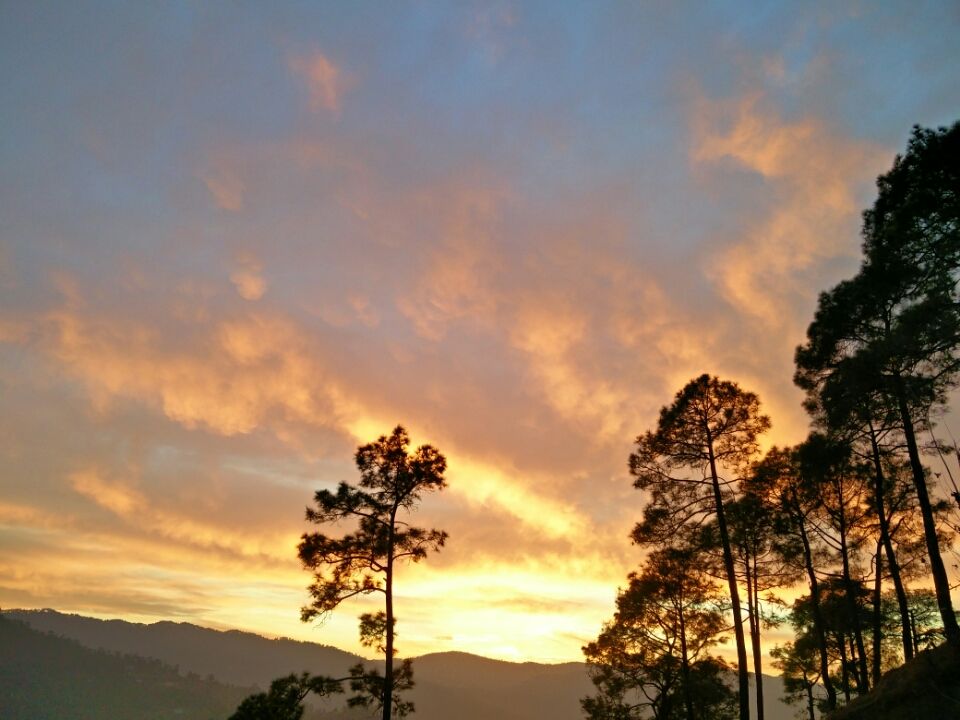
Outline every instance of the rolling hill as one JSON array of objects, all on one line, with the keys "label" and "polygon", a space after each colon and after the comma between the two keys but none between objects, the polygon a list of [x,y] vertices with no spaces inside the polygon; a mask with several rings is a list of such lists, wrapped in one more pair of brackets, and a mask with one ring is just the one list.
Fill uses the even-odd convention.
[{"label": "rolling hill", "polygon": [[16,620],[0,617],[0,717],[9,720],[212,720],[225,718],[253,688],[230,685],[192,674],[182,675],[174,668],[155,659],[91,649],[74,640],[38,631]]},{"label": "rolling hill", "polygon": [[[190,624],[164,621],[147,625],[118,620],[102,620],[48,610],[7,610],[2,616],[25,623],[37,630],[69,638],[91,649],[142,656],[220,684],[266,688],[271,680],[283,674],[305,672],[339,676],[362,658],[330,646],[287,639],[270,639],[239,631],[218,631]],[[414,658],[416,686],[411,693],[418,720],[581,720],[579,699],[593,691],[583,663],[546,664],[505,662],[461,652],[444,652]],[[779,678],[764,675],[766,720],[789,720],[794,710],[778,700],[782,685]],[[320,706],[324,714],[335,713],[342,700]],[[342,717],[365,717],[363,713],[350,712]]]}]

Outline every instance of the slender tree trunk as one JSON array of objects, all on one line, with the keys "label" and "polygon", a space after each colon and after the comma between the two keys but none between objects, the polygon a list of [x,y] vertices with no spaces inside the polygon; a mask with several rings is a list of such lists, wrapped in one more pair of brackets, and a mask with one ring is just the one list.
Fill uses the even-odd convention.
[{"label": "slender tree trunk", "polygon": [[708,446],[709,460],[718,525],[723,550],[725,567],[731,599],[735,638],[737,649],[738,670],[739,720],[750,720],[748,672],[742,613],[732,551],[723,506],[722,496],[710,432],[708,427],[706,433]]},{"label": "slender tree trunk", "polygon": [[382,702],[382,720],[391,720],[393,687],[394,683],[393,661],[394,649],[394,622],[392,589],[394,553],[394,529],[396,508],[391,512],[388,541],[387,564],[385,582],[385,613],[386,617],[385,642],[385,661],[384,682]]},{"label": "slender tree trunk", "polygon": [[938,605],[947,640],[951,645],[960,646],[960,626],[954,613],[950,592],[950,586],[940,551],[932,508],[927,489],[925,474],[921,463],[912,420],[906,400],[906,394],[901,376],[895,377],[898,404],[913,477],[923,520],[925,537]]},{"label": "slender tree trunk", "polygon": [[688,651],[686,639],[685,624],[685,620],[682,607],[678,607],[678,611],[681,647],[681,671],[683,683],[683,693],[686,712],[687,720],[694,720],[693,706],[690,683],[690,673]]},{"label": "slender tree trunk", "polygon": [[807,705],[809,720],[816,720],[815,713],[815,709],[813,691],[814,683],[811,683],[808,679],[804,671],[804,679],[807,698]]},{"label": "slender tree trunk", "polygon": [[761,647],[760,638],[760,616],[759,599],[757,585],[757,575],[756,556],[747,554],[745,562],[748,568],[747,575],[748,610],[750,627],[756,690],[757,720],[764,720]]},{"label": "slender tree trunk", "polygon": [[660,705],[659,712],[655,714],[655,720],[665,719],[670,717],[673,709],[673,696],[665,692],[661,694],[662,704]]},{"label": "slender tree trunk", "polygon": [[873,628],[872,651],[872,681],[874,688],[879,681],[881,673],[882,609],[882,584],[883,562],[883,551],[882,542],[878,542],[876,550],[875,561],[876,570],[873,597]]},{"label": "slender tree trunk", "polygon": [[888,565],[896,596],[901,620],[901,636],[904,652],[905,662],[913,658],[913,645],[911,637],[908,602],[899,567],[889,530],[889,520],[886,514],[884,496],[885,480],[880,453],[875,431],[871,422],[869,427],[873,460],[875,468],[876,479],[875,484],[875,503],[882,544],[886,552]]},{"label": "slender tree trunk", "polygon": [[841,504],[839,517],[840,527],[840,544],[843,579],[848,614],[853,634],[853,639],[856,645],[857,665],[858,670],[856,676],[858,693],[863,694],[869,691],[868,671],[865,648],[862,635],[859,610],[850,569],[849,554],[845,513]]},{"label": "slender tree trunk", "polygon": [[849,703],[851,699],[849,672],[849,663],[847,654],[846,639],[845,634],[841,631],[839,634],[838,644],[840,652],[841,666],[841,679],[844,697],[846,702]]},{"label": "slender tree trunk", "polygon": [[824,621],[820,605],[819,583],[817,579],[812,560],[812,552],[802,517],[799,521],[799,527],[804,555],[804,560],[810,588],[814,631],[817,638],[820,661],[821,677],[827,696],[827,703],[828,709],[833,710],[837,705],[837,698],[836,691],[829,673],[829,661]]},{"label": "slender tree trunk", "polygon": [[851,660],[851,665],[857,685],[857,691],[858,695],[865,694],[869,689],[864,681],[862,683],[860,676],[862,669],[860,665],[861,660],[858,656],[854,638],[848,635],[847,639]]}]

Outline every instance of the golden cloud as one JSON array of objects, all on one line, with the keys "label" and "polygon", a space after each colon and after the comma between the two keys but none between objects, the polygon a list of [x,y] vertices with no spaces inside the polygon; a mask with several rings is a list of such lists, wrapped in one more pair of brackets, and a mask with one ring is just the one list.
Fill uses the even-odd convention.
[{"label": "golden cloud", "polygon": [[530,478],[512,477],[498,467],[451,453],[449,460],[450,487],[452,492],[462,495],[474,508],[479,509],[491,504],[548,537],[576,539],[582,536],[588,525],[586,518],[572,505],[539,494],[531,488]]},{"label": "golden cloud", "polygon": [[609,381],[586,372],[573,358],[573,352],[586,337],[587,317],[561,298],[539,296],[529,299],[519,308],[511,335],[513,346],[527,354],[532,373],[540,385],[542,396],[551,407],[568,421],[585,422],[595,426],[599,438],[613,437],[620,433],[623,416],[619,411],[627,398]]},{"label": "golden cloud", "polygon": [[[724,297],[737,309],[773,328],[794,322],[790,294],[807,292],[798,279],[801,272],[820,262],[855,254],[859,214],[858,191],[874,178],[890,154],[884,149],[840,135],[821,120],[810,117],[796,121],[785,121],[775,112],[766,108],[761,95],[754,93],[735,99],[715,102],[700,98],[694,105],[694,142],[690,153],[693,163],[712,166],[725,159],[746,170],[756,172],[777,191],[775,204],[748,223],[744,238],[731,242],[709,259],[709,275],[716,280]],[[791,342],[796,333],[782,333]]]},{"label": "golden cloud", "polygon": [[236,267],[230,277],[240,296],[247,300],[259,300],[266,291],[266,283],[262,275],[262,265],[258,259],[250,253],[246,252],[240,254],[237,260]]},{"label": "golden cloud", "polygon": [[294,325],[280,317],[253,313],[234,320],[217,322],[207,329],[196,348],[168,347],[166,339],[148,325],[91,317],[68,307],[48,315],[49,349],[70,371],[81,379],[101,407],[113,397],[128,397],[159,407],[168,418],[188,428],[204,427],[223,435],[247,434],[265,422],[270,414],[277,414],[280,421],[306,422],[329,426],[328,417],[338,417],[338,401],[342,394],[320,365],[310,344]]},{"label": "golden cloud", "polygon": [[[47,316],[46,350],[86,386],[96,406],[106,413],[113,398],[131,399],[162,412],[168,419],[188,429],[204,429],[228,437],[265,429],[290,446],[310,454],[305,442],[311,428],[328,428],[365,442],[389,430],[392,424],[380,409],[367,406],[348,381],[339,380],[324,364],[318,347],[301,327],[285,317],[266,313],[247,313],[230,320],[212,321],[189,329],[200,334],[190,343],[170,347],[167,339],[148,326],[102,316],[94,318],[84,310],[79,291],[73,286],[71,299],[63,308]],[[469,449],[457,451],[452,438],[440,437],[437,444],[446,451],[450,462],[451,489],[474,507],[492,506],[549,537],[575,538],[584,531],[584,519],[575,507],[532,490],[529,477],[512,477],[498,465],[471,457]],[[157,512],[127,484],[108,483],[97,475],[79,474],[70,479],[74,489],[120,517]],[[202,543],[214,542],[212,531],[181,518],[156,517],[156,529]],[[427,437],[414,422],[406,423],[414,438]],[[540,487],[549,487],[549,480],[541,478]]]},{"label": "golden cloud", "polygon": [[220,209],[232,212],[240,212],[244,207],[246,188],[245,184],[237,173],[223,169],[206,174],[201,178],[215,203]]},{"label": "golden cloud", "polygon": [[440,218],[437,229],[438,243],[430,253],[424,270],[419,273],[414,287],[397,297],[397,304],[402,313],[411,321],[420,336],[436,342],[443,337],[449,324],[464,319],[489,327],[500,303],[493,279],[502,267],[502,261],[495,249],[495,228],[504,194],[491,189],[454,186],[419,192],[412,200],[418,214]]},{"label": "golden cloud", "polygon": [[284,533],[279,537],[271,538],[230,529],[219,524],[201,521],[160,506],[130,484],[104,478],[100,472],[90,468],[72,473],[69,479],[72,489],[148,535],[152,541],[173,541],[205,552],[216,551],[248,560],[259,558],[262,563],[273,564],[287,560],[296,542],[296,533]]},{"label": "golden cloud", "polygon": [[341,71],[329,58],[319,51],[315,51],[311,54],[302,56],[296,56],[290,59],[289,64],[291,70],[305,79],[309,90],[311,109],[318,110],[323,108],[336,113],[340,110],[341,99],[344,88],[344,83]]}]

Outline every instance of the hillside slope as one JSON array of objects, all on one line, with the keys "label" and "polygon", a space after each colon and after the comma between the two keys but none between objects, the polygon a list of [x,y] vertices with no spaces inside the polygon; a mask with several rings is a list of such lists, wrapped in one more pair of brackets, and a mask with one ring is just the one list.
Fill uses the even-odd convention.
[{"label": "hillside slope", "polygon": [[362,660],[360,657],[329,646],[286,639],[271,640],[254,634],[237,631],[218,631],[186,623],[163,621],[147,625],[119,620],[103,620],[46,610],[7,610],[2,613],[5,617],[22,621],[39,630],[71,638],[90,648],[155,658],[188,673],[192,672],[205,677],[210,675],[222,682],[245,686],[268,687],[271,680],[280,676],[307,670],[315,674],[342,676],[350,666]]},{"label": "hillside slope", "polygon": [[461,652],[446,652],[416,657],[414,664],[417,685],[411,694],[417,708],[416,717],[420,720],[440,720],[453,717],[466,717],[460,714],[467,708],[474,718],[502,718],[506,720],[524,720],[528,718],[556,718],[560,720],[579,720],[582,716],[578,699],[594,691],[583,663],[548,665],[533,663],[513,663],[489,659]]},{"label": "hillside slope", "polygon": [[923,651],[907,663],[886,673],[872,691],[833,713],[829,720],[898,720],[902,718],[915,718],[919,720],[927,718],[960,718],[960,649],[943,645],[934,649]]},{"label": "hillside slope", "polygon": [[223,720],[252,689],[227,685],[208,678],[181,675],[173,668],[154,659],[114,654],[85,647],[76,641],[39,632],[20,622],[0,617],[0,718],[12,720]]},{"label": "hillside slope", "polygon": [[[51,611],[3,611],[6,617],[19,619],[38,629],[73,638],[86,646],[156,658],[185,672],[216,678],[220,682],[267,687],[272,679],[285,674],[303,672],[339,676],[362,658],[332,647],[286,639],[270,640],[250,633],[212,630],[185,623],[161,622],[145,625],[118,620],[101,620]],[[414,660],[415,688],[410,692],[418,720],[582,720],[579,699],[594,692],[583,663],[546,664],[504,662],[461,652],[427,654]],[[766,720],[789,720],[795,711],[778,700],[783,686],[778,677],[764,676]],[[332,712],[343,702],[340,698],[322,703],[323,711]]]}]

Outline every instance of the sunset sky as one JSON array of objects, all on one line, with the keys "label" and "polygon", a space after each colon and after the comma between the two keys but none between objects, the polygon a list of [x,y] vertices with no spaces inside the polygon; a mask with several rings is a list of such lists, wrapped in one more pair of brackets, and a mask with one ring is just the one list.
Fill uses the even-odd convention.
[{"label": "sunset sky", "polygon": [[766,444],[798,442],[808,427],[791,380],[793,352],[813,314],[817,295],[857,269],[860,213],[874,198],[875,179],[904,147],[912,125],[938,126],[960,118],[960,5],[911,2],[697,3],[648,2],[0,3],[0,604],[151,622],[166,619],[308,639],[359,652],[355,618],[373,604],[348,602],[322,626],[299,623],[309,580],[294,551],[313,490],[356,479],[353,450],[400,423],[447,455],[449,488],[423,502],[415,522],[449,531],[448,547],[397,576],[398,647],[404,655],[455,649],[511,660],[575,661],[612,612],[617,587],[642,556],[627,537],[644,504],[626,469],[633,441],[688,379],[709,371],[757,393],[774,424]]}]

